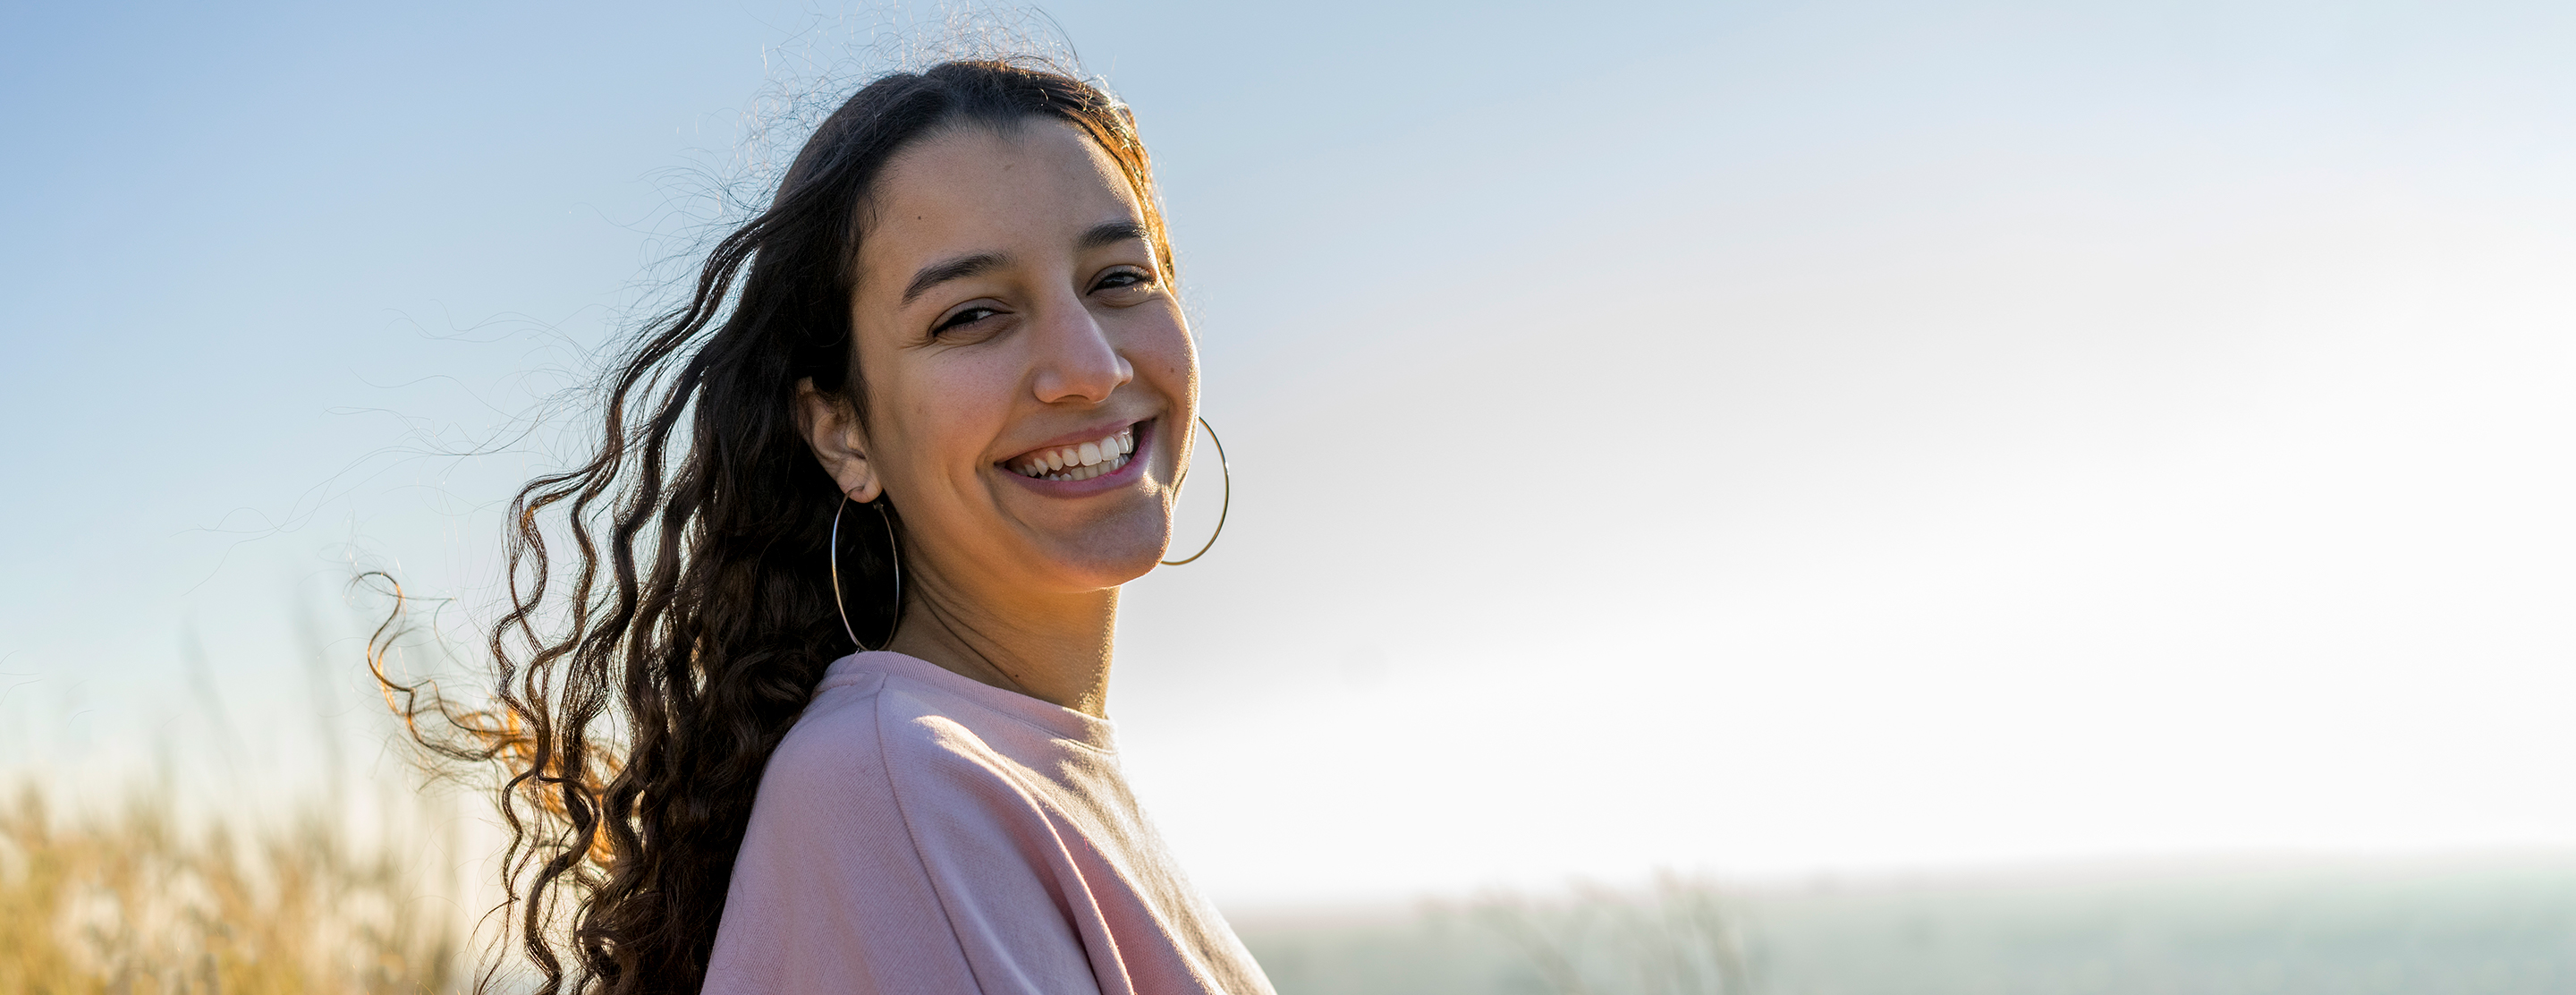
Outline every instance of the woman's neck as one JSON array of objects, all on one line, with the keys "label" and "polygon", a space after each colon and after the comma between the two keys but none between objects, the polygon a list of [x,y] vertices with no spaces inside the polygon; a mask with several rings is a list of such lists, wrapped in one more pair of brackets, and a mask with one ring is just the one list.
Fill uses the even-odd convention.
[{"label": "woman's neck", "polygon": [[908,593],[903,616],[889,649],[922,659],[976,681],[1104,718],[1118,589],[1012,599],[1009,604],[963,595],[930,576],[919,576]]}]

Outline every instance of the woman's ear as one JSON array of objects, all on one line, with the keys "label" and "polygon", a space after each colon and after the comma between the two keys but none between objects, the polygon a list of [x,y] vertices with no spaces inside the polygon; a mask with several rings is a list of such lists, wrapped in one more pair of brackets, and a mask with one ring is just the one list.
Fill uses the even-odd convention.
[{"label": "woman's ear", "polygon": [[860,428],[855,408],[845,396],[825,394],[817,389],[810,378],[802,378],[796,383],[795,412],[799,427],[821,465],[850,500],[861,503],[873,502],[882,492],[882,486],[866,453],[867,443]]}]

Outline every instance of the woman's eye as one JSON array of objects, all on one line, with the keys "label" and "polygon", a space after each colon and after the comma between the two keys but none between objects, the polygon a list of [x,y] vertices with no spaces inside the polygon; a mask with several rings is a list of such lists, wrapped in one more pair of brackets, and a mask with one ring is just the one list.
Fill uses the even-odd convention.
[{"label": "woman's eye", "polygon": [[1000,312],[994,308],[978,306],[962,309],[938,323],[932,330],[933,335],[975,323]]},{"label": "woman's eye", "polygon": [[1151,276],[1141,271],[1130,269],[1119,269],[1104,275],[1093,288],[1094,293],[1101,292],[1132,291],[1150,287],[1153,281]]}]

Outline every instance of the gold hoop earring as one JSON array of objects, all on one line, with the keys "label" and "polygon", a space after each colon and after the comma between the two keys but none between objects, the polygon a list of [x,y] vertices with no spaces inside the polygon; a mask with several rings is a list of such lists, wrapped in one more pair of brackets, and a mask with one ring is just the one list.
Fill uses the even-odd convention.
[{"label": "gold hoop earring", "polygon": [[[1185,565],[1202,557],[1214,544],[1221,535],[1230,507],[1230,470],[1221,441],[1209,423],[1201,415],[1196,422],[1197,426],[1206,430],[1218,453],[1224,488],[1219,520],[1209,539],[1197,552],[1184,559],[1157,561],[1164,565]],[[1186,481],[1186,470],[1175,484],[1176,492]]]},{"label": "gold hoop earring", "polygon": [[[885,502],[881,499],[870,504],[878,511],[885,526],[889,541],[889,552],[894,568],[894,607],[893,618],[884,640],[875,650],[881,651],[888,648],[899,629],[902,616],[902,577],[899,546]],[[829,558],[833,597],[846,633],[858,649],[865,651],[870,649],[857,638],[846,611],[837,562],[838,544],[838,528],[842,513],[851,501],[845,493],[844,500],[837,505],[830,535]]]}]

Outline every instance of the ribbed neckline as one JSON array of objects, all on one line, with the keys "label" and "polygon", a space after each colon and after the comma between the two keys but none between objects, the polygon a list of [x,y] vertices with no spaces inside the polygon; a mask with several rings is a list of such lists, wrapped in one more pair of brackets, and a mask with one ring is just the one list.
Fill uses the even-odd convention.
[{"label": "ribbed neckline", "polygon": [[1115,752],[1114,723],[1017,692],[988,685],[921,659],[892,651],[861,651],[832,662],[815,690],[817,695],[830,688],[857,682],[869,674],[881,674],[890,679],[925,685],[1035,727],[1058,738],[1071,740],[1096,750]]}]

